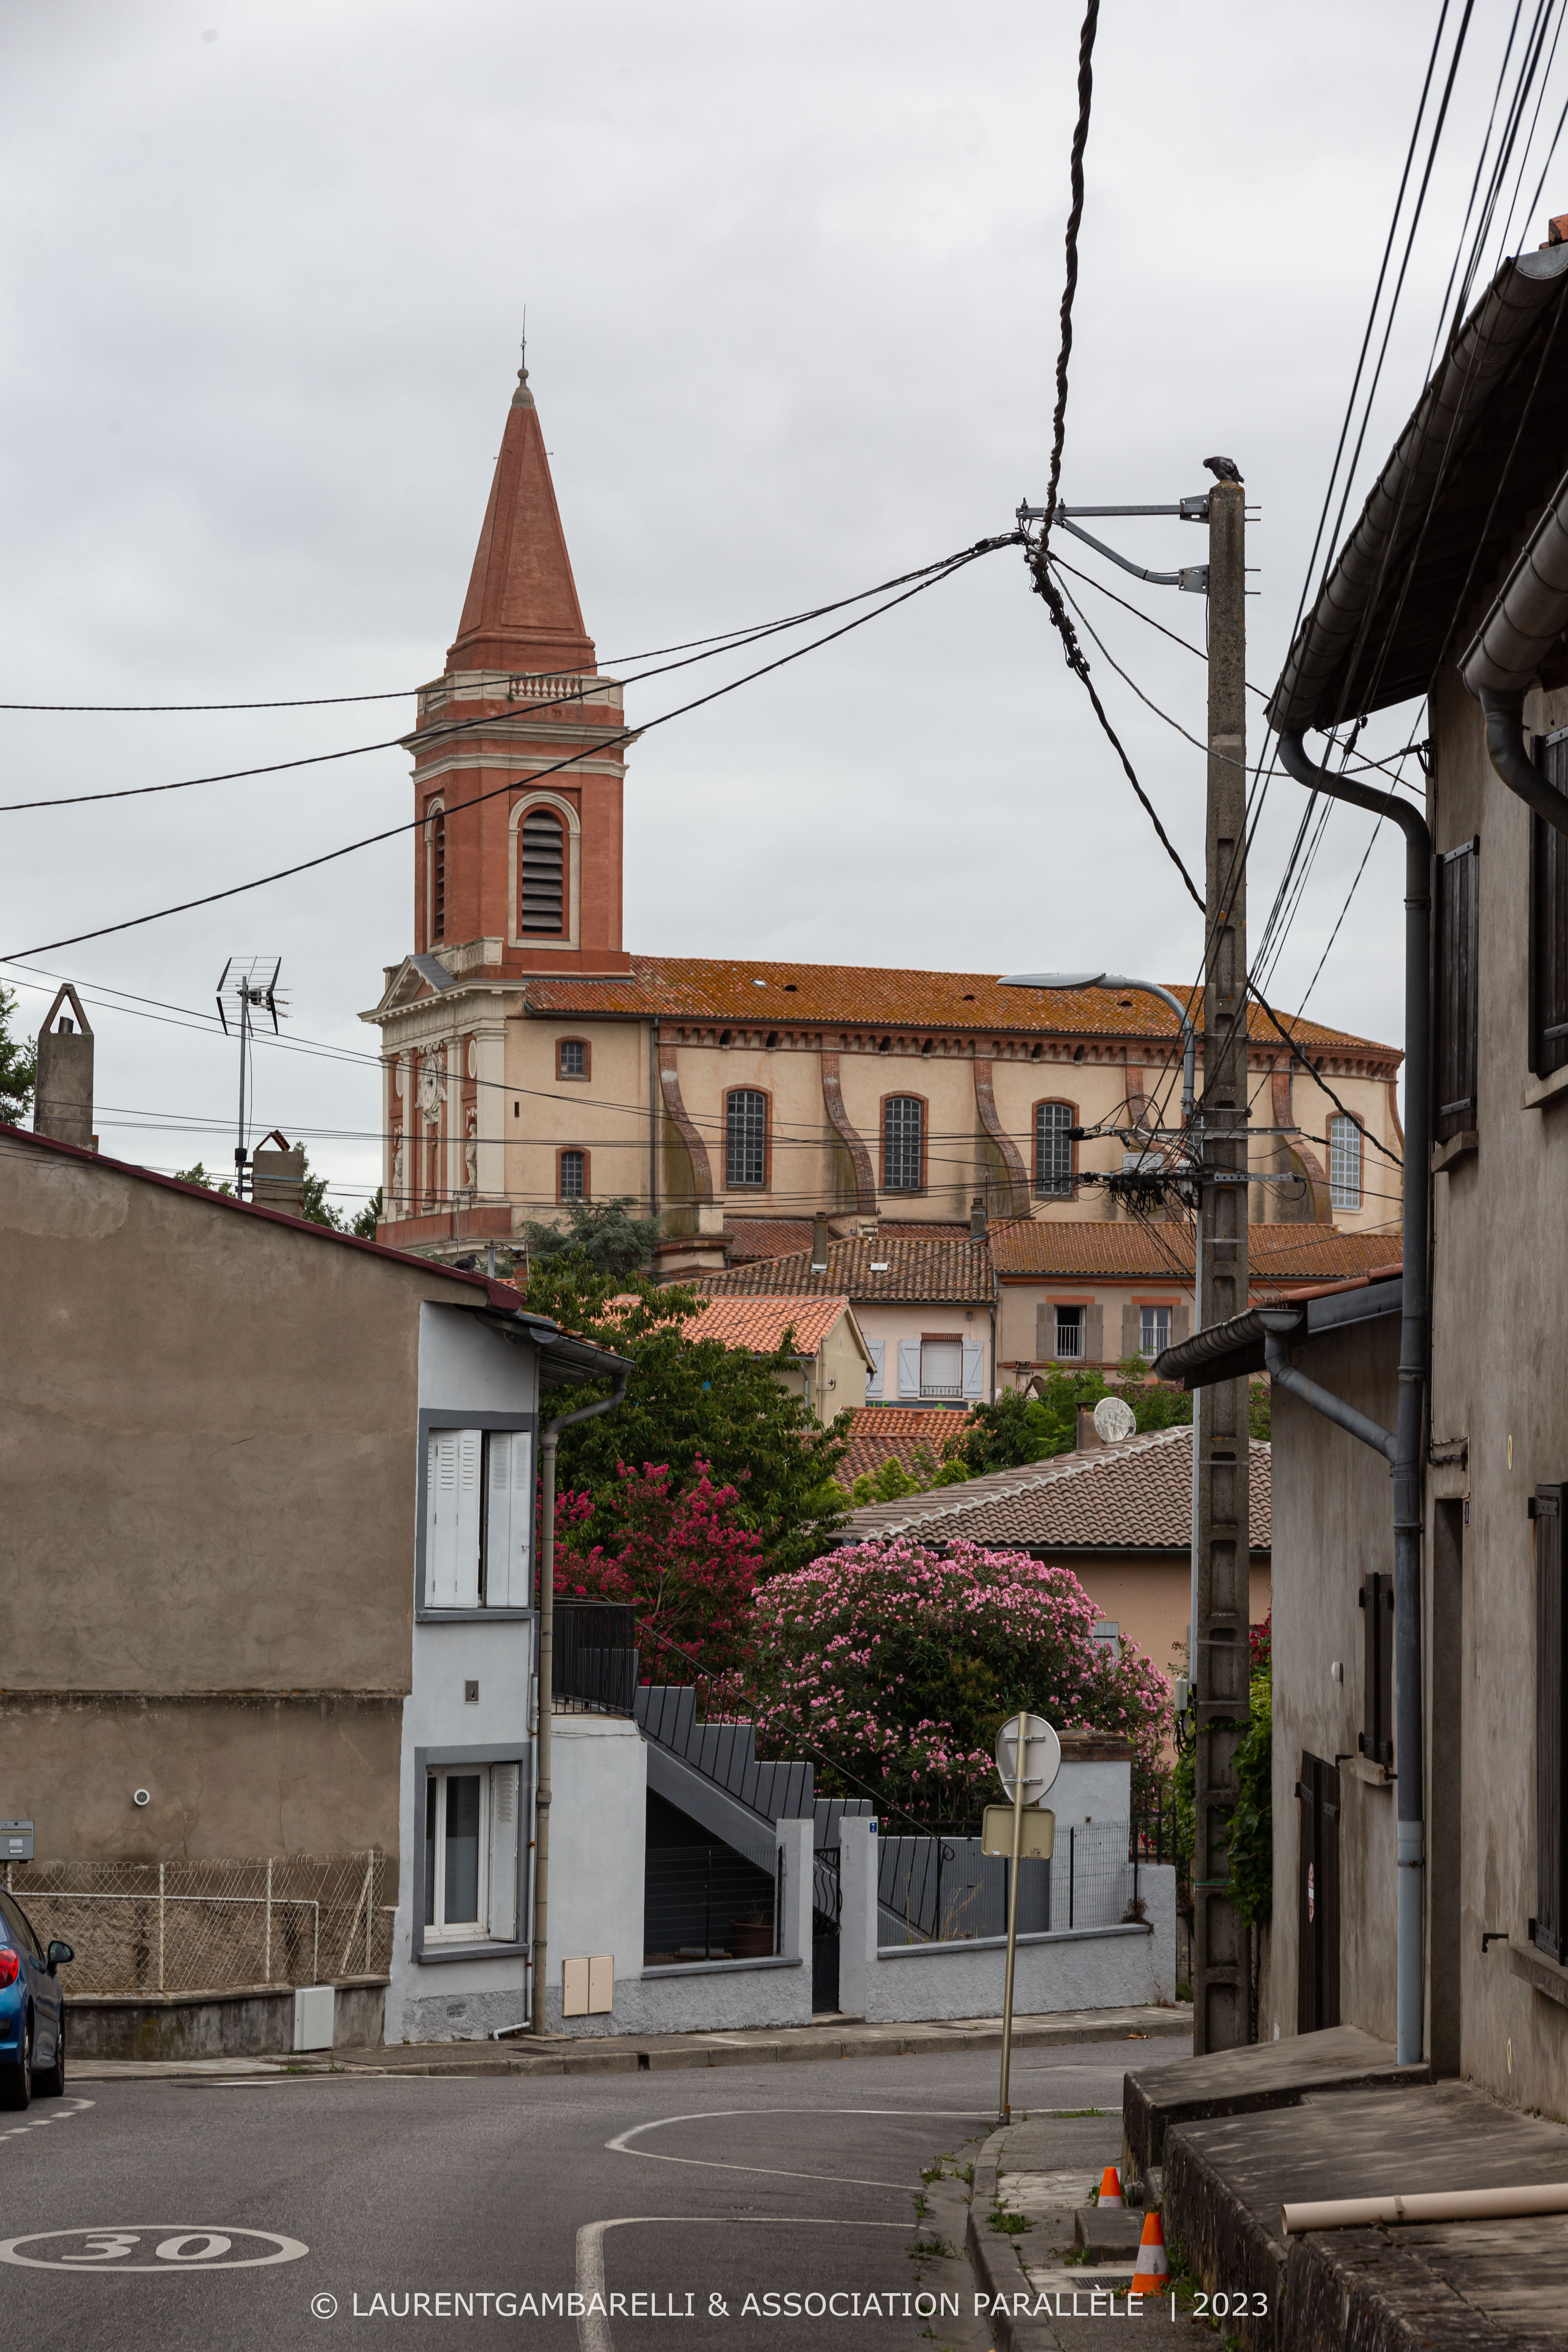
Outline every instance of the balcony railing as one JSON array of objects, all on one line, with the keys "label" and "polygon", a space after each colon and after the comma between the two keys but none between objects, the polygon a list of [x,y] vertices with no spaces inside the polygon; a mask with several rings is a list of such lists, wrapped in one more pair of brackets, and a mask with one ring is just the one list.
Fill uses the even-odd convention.
[{"label": "balcony railing", "polygon": [[636,1714],[639,1655],[634,1610],[630,1604],[557,1598],[554,1605],[552,1686],[555,1707],[565,1712],[602,1712],[630,1717]]},{"label": "balcony railing", "polygon": [[1082,1324],[1069,1325],[1058,1323],[1056,1331],[1056,1356],[1059,1359],[1081,1359],[1085,1352],[1085,1336]]}]

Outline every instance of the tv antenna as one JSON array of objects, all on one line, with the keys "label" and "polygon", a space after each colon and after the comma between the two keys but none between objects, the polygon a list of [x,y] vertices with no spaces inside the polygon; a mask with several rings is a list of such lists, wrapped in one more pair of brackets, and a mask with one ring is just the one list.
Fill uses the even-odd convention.
[{"label": "tv antenna", "polygon": [[279,1030],[279,1006],[283,1001],[277,987],[281,960],[261,957],[241,960],[231,957],[226,962],[216,990],[217,1009],[226,1035],[237,1034],[240,1048],[237,1141],[235,1151],[237,1198],[250,1198],[247,1092],[252,1035],[258,1013],[269,1016],[275,1034]]}]

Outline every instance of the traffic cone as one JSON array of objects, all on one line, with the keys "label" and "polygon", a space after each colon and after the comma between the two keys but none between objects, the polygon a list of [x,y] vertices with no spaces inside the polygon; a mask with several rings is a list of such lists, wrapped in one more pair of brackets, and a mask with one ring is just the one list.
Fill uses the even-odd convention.
[{"label": "traffic cone", "polygon": [[1151,2209],[1146,2217],[1132,2278],[1128,2291],[1130,2295],[1161,2292],[1169,2276],[1169,2263],[1163,2238],[1162,2220],[1158,2210]]},{"label": "traffic cone", "polygon": [[1101,2211],[1124,2209],[1124,2201],[1119,2172],[1115,2165],[1108,2164],[1103,2170],[1098,2200],[1099,2208]]}]

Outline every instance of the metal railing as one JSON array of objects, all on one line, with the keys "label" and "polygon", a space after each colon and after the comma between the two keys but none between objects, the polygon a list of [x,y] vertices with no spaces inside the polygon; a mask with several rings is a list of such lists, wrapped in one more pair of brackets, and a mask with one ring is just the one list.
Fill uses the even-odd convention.
[{"label": "metal railing", "polygon": [[721,1958],[759,1958],[777,1952],[777,1882],[727,1845],[710,1843],[646,1849],[644,1967]]},{"label": "metal railing", "polygon": [[631,1717],[636,1714],[639,1658],[635,1609],[630,1604],[557,1598],[553,1608],[552,1687],[554,1709],[563,1712],[604,1712]]},{"label": "metal railing", "polygon": [[42,1941],[66,1939],[76,1950],[64,1979],[68,1994],[215,1991],[247,1986],[299,1986],[352,1976],[388,1974],[395,1905],[386,1902],[387,1859],[375,1850],[349,1855],[150,1864],[89,1861],[7,1864],[5,1882]]}]

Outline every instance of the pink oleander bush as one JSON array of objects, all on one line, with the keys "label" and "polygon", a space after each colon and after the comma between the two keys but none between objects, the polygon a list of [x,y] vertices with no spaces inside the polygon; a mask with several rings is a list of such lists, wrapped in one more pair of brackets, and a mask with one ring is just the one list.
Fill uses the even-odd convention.
[{"label": "pink oleander bush", "polygon": [[998,1797],[993,1746],[1000,1722],[1023,1706],[1043,1715],[1059,1729],[1092,1729],[1125,1737],[1133,1746],[1133,1806],[1151,1802],[1170,1729],[1171,1686],[1151,1660],[1123,1637],[1119,1658],[1091,1638],[1100,1612],[1070,1570],[962,1541],[940,1557],[908,1538],[847,1548],[757,1588],[752,1620],[759,1752],[788,1755],[792,1735],[807,1740],[901,1805],[963,1815]]}]

